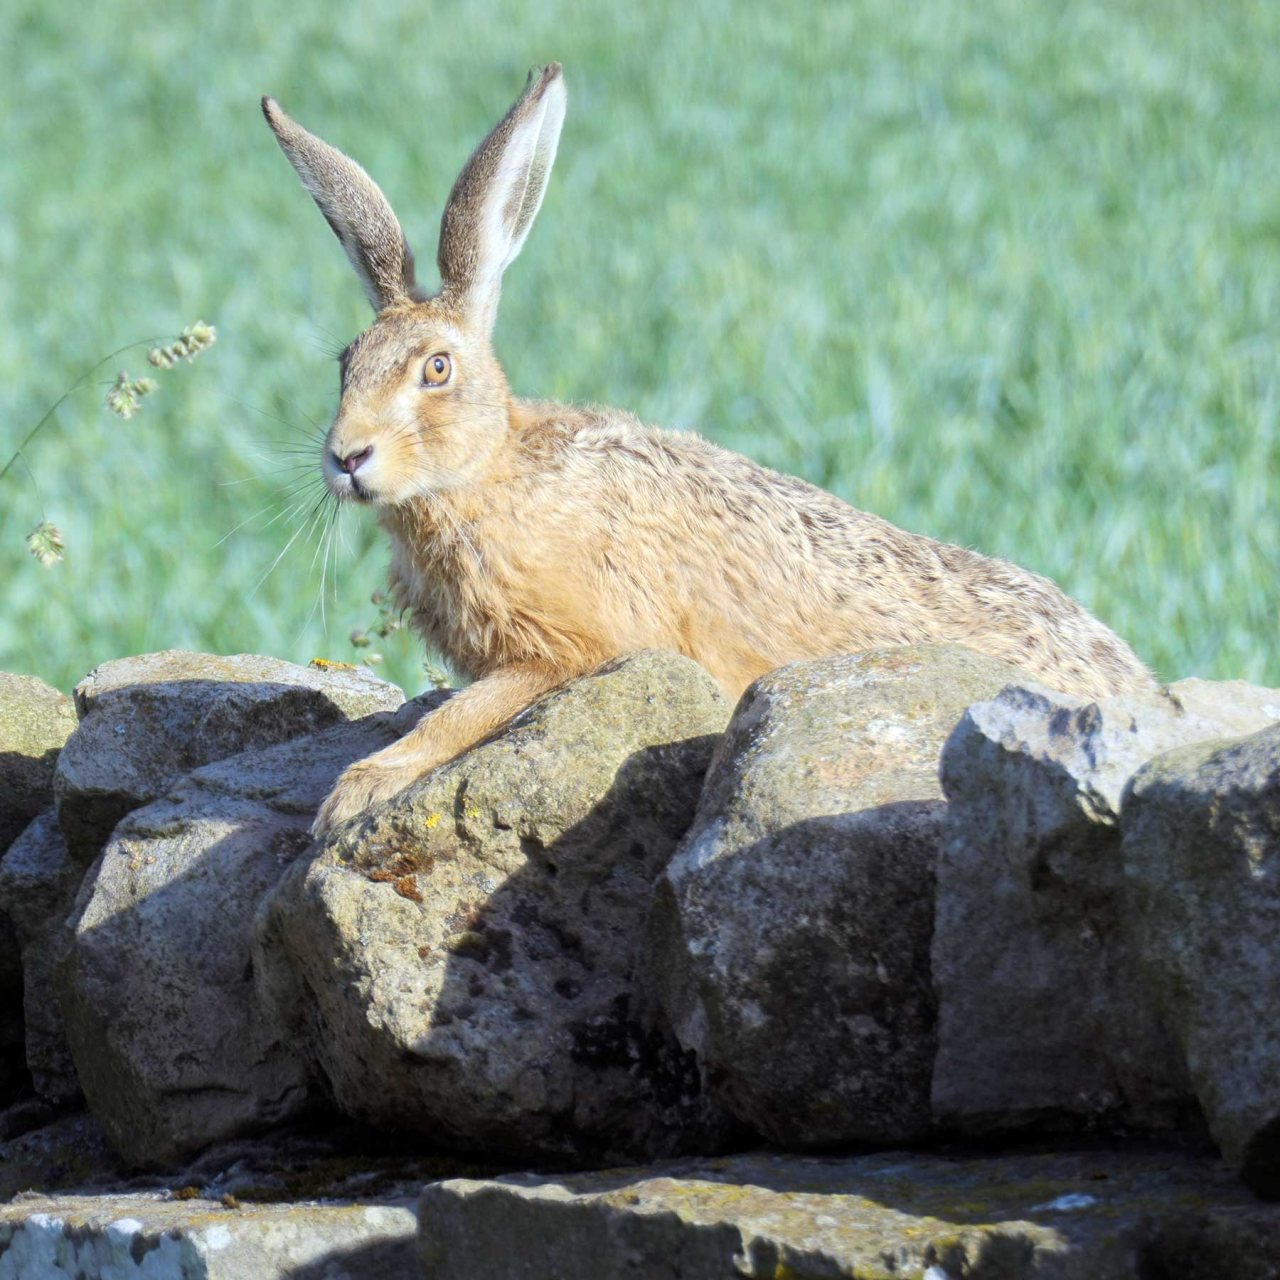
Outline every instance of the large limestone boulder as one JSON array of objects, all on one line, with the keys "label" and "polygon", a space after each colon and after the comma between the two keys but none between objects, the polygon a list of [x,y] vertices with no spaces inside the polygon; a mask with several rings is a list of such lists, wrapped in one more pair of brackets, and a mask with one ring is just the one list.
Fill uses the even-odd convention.
[{"label": "large limestone boulder", "polygon": [[1141,960],[1126,925],[1118,813],[1123,787],[1145,761],[1180,744],[1251,733],[1280,718],[1280,692],[1236,682],[1186,680],[1157,693],[1128,694],[1090,703],[1038,688],[1013,689],[966,712],[942,753],[942,783],[949,802],[939,878],[932,965],[939,999],[938,1052],[933,1084],[934,1107],[943,1121],[971,1131],[1021,1125],[1118,1123],[1157,1128],[1193,1120],[1194,1105],[1181,1051],[1161,1022],[1141,980]]},{"label": "large limestone boulder", "polygon": [[0,900],[11,919],[21,958],[21,984],[25,1031],[25,1058],[35,1092],[52,1104],[66,1105],[78,1097],[79,1087],[52,981],[55,968],[70,936],[67,924],[84,871],[70,856],[55,812],[51,808],[35,819],[10,847],[0,864]]},{"label": "large limestone boulder", "polygon": [[684,1046],[695,1051],[716,1093],[735,1113],[779,1144],[790,1147],[913,1140],[929,1129],[935,1010],[929,963],[934,910],[934,869],[944,810],[936,766],[942,744],[965,708],[1023,677],[1011,667],[963,648],[928,644],[792,664],[759,679],[742,698],[712,766],[693,827],[662,878],[651,928],[650,962],[661,999]]},{"label": "large limestone boulder", "polygon": [[574,1175],[523,1174],[488,1180],[454,1179],[427,1186],[419,1210],[421,1275],[427,1280],[721,1280],[792,1280],[849,1277],[865,1280],[1220,1280],[1245,1276],[1280,1280],[1280,1208],[1255,1201],[1218,1162],[1172,1152],[1095,1152],[985,1157],[907,1153],[823,1159],[755,1154]]},{"label": "large limestone boulder", "polygon": [[394,741],[438,695],[407,705],[399,714],[380,713],[267,749],[248,752],[200,769],[170,786],[165,797],[130,813],[117,827],[81,893],[69,950],[57,978],[67,1035],[86,1099],[116,1148],[131,1165],[171,1163],[218,1140],[280,1121],[301,1109],[308,1099],[307,1069],[276,1020],[256,999],[251,951],[255,912],[288,867],[310,844],[308,829],[317,808],[342,767]]},{"label": "large limestone boulder", "polygon": [[1202,743],[1157,757],[1134,778],[1121,813],[1128,921],[1144,978],[1186,1059],[1197,1096],[1224,1155],[1257,1193],[1280,1198],[1280,725],[1227,745]]},{"label": "large limestone boulder", "polygon": [[730,708],[704,669],[673,654],[646,652],[607,666],[546,696],[495,737],[445,765],[408,791],[332,833],[314,857],[294,865],[268,903],[257,953],[260,980],[311,1053],[340,1108],[357,1119],[460,1149],[593,1160],[661,1152],[717,1140],[724,1121],[701,1097],[695,1065],[636,998],[644,922],[654,881],[691,820],[702,779]]},{"label": "large limestone boulder", "polygon": [[0,854],[34,817],[52,803],[52,781],[58,753],[77,725],[74,703],[62,693],[33,677],[0,672]]},{"label": "large limestone boulder", "polygon": [[60,818],[72,856],[84,866],[91,862],[125,813],[164,795],[172,781],[198,767],[226,757],[312,733],[336,723],[401,706],[402,691],[364,669],[330,664],[302,667],[270,657],[243,654],[225,657],[176,650],[110,661],[95,669],[74,690],[81,723],[60,755],[53,784]]}]

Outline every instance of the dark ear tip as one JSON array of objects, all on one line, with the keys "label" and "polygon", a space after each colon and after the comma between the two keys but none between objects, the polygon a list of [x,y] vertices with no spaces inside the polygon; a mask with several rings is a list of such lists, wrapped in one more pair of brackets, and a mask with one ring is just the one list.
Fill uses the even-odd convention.
[{"label": "dark ear tip", "polygon": [[275,99],[268,95],[264,95],[261,99],[261,109],[264,117],[274,130],[277,126],[283,113]]},{"label": "dark ear tip", "polygon": [[[533,91],[535,97],[540,96],[551,83],[562,77],[562,64],[558,62],[552,62],[545,67],[538,78],[537,84]],[[531,70],[530,77],[531,82],[534,74]]]}]

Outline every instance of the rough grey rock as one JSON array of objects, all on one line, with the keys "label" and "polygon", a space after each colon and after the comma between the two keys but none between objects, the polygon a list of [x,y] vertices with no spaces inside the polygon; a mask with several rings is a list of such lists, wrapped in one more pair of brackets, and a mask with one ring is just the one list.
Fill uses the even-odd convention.
[{"label": "rough grey rock", "polygon": [[1279,725],[1230,744],[1199,744],[1156,758],[1134,778],[1121,812],[1128,921],[1149,987],[1185,1055],[1196,1092],[1215,1140],[1249,1186],[1260,1194],[1280,1198],[1280,729]]},{"label": "rough grey rock", "polygon": [[51,808],[35,819],[10,847],[0,864],[0,899],[9,915],[21,950],[22,1003],[24,1011],[26,1063],[36,1092],[51,1103],[68,1104],[79,1095],[79,1086],[66,1038],[53,980],[55,967],[70,937],[67,924],[83,875],[83,868],[70,859],[56,814]]},{"label": "rough grey rock", "polygon": [[59,750],[76,727],[76,713],[71,699],[34,677],[0,672],[0,853],[38,813],[52,803],[52,779]]},{"label": "rough grey rock", "polygon": [[131,813],[119,824],[80,896],[71,945],[57,978],[68,1038],[85,1096],[119,1152],[134,1165],[172,1162],[220,1139],[280,1121],[304,1106],[308,1094],[306,1066],[256,999],[251,954],[255,911],[286,869],[310,844],[308,829],[316,809],[342,767],[386,745],[413,723],[433,699],[415,701],[398,714],[380,713],[263,750],[248,752],[195,771],[173,786],[166,797]]},{"label": "rough grey rock", "polygon": [[683,1044],[696,1052],[718,1096],[758,1130],[783,1146],[825,1146],[844,1141],[897,1142],[917,1138],[929,1128],[935,1011],[929,968],[935,864],[943,809],[936,768],[941,745],[966,706],[1023,677],[1016,669],[961,647],[925,645],[797,663],[764,676],[743,695],[708,777],[693,827],[661,879],[651,926],[650,963],[661,999]]},{"label": "rough grey rock", "polygon": [[49,1193],[90,1184],[99,1185],[120,1179],[124,1172],[96,1121],[85,1112],[77,1112],[0,1143],[0,1204],[26,1192]]},{"label": "rough grey rock", "polygon": [[571,1176],[521,1175],[488,1181],[452,1180],[427,1186],[420,1200],[420,1258],[424,1280],[687,1280],[727,1277],[779,1280],[855,1277],[865,1280],[1088,1280],[1225,1280],[1228,1276],[1280,1280],[1280,1208],[1256,1202],[1218,1162],[1167,1152],[1124,1154],[1101,1152],[961,1158],[903,1153],[836,1159],[749,1155]]},{"label": "rough grey rock", "polygon": [[362,1203],[223,1206],[217,1202],[164,1200],[154,1195],[121,1195],[94,1197],[31,1198],[0,1208],[0,1280],[211,1280],[402,1280],[412,1273],[416,1219],[412,1206],[398,1203]]},{"label": "rough grey rock", "polygon": [[1089,704],[1038,688],[1008,690],[995,700],[969,708],[945,747],[940,767],[949,804],[938,881],[933,967],[939,1002],[938,1051],[933,1084],[934,1110],[943,1121],[971,1131],[1039,1124],[1070,1126],[1119,1123],[1150,1128],[1189,1122],[1194,1106],[1183,1058],[1148,999],[1124,918],[1118,808],[1127,779],[1148,759],[1179,744],[1251,733],[1280,718],[1280,692],[1235,682],[1187,680],[1153,694],[1128,694]]},{"label": "rough grey rock", "polygon": [[76,706],[82,722],[59,757],[53,784],[58,810],[72,856],[85,866],[97,855],[119,820],[128,812],[164,795],[173,781],[191,770],[241,752],[265,747],[317,731],[342,721],[401,706],[402,691],[361,668],[332,665],[302,667],[273,658],[245,654],[225,657],[176,650],[107,662],[90,673],[75,689]]},{"label": "rough grey rock", "polygon": [[651,886],[693,816],[698,789],[730,709],[712,679],[695,662],[650,651],[616,663],[547,695],[497,736],[437,770],[415,787],[332,833],[314,858],[290,870],[264,912],[257,966],[264,987],[310,1049],[339,1106],[352,1117],[463,1149],[596,1160],[618,1153],[670,1153],[686,1143],[713,1141],[724,1121],[700,1096],[695,1065],[637,1002],[634,983]]}]

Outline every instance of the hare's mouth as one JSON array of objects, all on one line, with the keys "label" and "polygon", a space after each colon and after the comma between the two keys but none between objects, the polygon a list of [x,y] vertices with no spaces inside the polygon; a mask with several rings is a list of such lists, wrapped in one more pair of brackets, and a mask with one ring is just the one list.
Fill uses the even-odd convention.
[{"label": "hare's mouth", "polygon": [[356,502],[366,505],[376,504],[379,498],[375,491],[367,482],[350,474],[327,472],[325,479],[329,491],[338,502]]},{"label": "hare's mouth", "polygon": [[376,501],[375,487],[369,482],[375,478],[371,474],[375,469],[374,446],[366,446],[361,449],[343,454],[335,450],[326,450],[323,465],[324,477],[331,492],[340,501],[356,501],[367,504]]}]

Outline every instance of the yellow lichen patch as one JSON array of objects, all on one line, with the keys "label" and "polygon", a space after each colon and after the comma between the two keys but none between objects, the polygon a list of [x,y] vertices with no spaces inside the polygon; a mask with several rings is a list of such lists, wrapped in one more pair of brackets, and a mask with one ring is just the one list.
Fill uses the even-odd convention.
[{"label": "yellow lichen patch", "polygon": [[318,657],[315,657],[310,661],[309,666],[321,670],[354,670],[358,669],[356,664],[334,661]]},{"label": "yellow lichen patch", "polygon": [[489,950],[490,944],[489,939],[482,933],[472,930],[467,930],[446,937],[441,944],[444,950],[456,955],[480,955],[485,953]]},{"label": "yellow lichen patch", "polygon": [[423,824],[428,830],[434,829],[442,821],[442,814],[438,812],[432,812],[424,819]]}]

